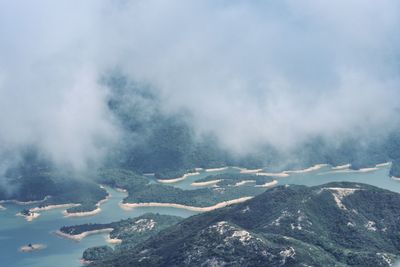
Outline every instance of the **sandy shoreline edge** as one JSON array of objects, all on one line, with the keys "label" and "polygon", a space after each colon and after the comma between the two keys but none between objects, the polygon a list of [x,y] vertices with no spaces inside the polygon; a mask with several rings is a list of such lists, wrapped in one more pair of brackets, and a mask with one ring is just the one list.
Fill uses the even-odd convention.
[{"label": "sandy shoreline edge", "polygon": [[199,172],[189,172],[191,173],[187,173],[180,177],[171,179],[157,179],[158,182],[162,183],[166,183],[166,184],[170,183],[174,183],[182,181],[186,179],[187,177],[200,174]]},{"label": "sandy shoreline edge", "polygon": [[97,208],[91,211],[79,212],[70,213],[66,210],[63,211],[64,218],[65,217],[77,217],[92,216],[97,214],[101,212],[101,207],[100,209],[101,204],[102,204],[109,200],[112,196],[109,192],[105,199],[103,199],[96,203],[96,206]]},{"label": "sandy shoreline edge", "polygon": [[20,216],[25,218],[26,221],[30,222],[39,217],[40,215],[40,213],[34,212],[30,212],[29,215],[25,215],[20,212],[16,214],[16,216]]},{"label": "sandy shoreline edge", "polygon": [[279,177],[284,178],[282,177],[287,177],[289,176],[288,172],[287,174],[285,170],[284,172],[277,173],[273,173],[263,172],[255,173],[255,175],[260,176],[268,176]]},{"label": "sandy shoreline edge", "polygon": [[253,198],[252,196],[250,197],[244,197],[227,201],[224,201],[208,207],[198,207],[172,203],[160,203],[156,202],[142,203],[121,203],[119,204],[122,209],[127,210],[132,210],[133,208],[144,207],[169,207],[189,210],[193,211],[202,212],[211,211],[216,209],[225,207],[231,205],[244,202],[248,200]]},{"label": "sandy shoreline edge", "polygon": [[234,186],[239,186],[249,183],[254,183],[257,181],[255,180],[243,180],[241,181],[236,183]]},{"label": "sandy shoreline edge", "polygon": [[222,171],[228,169],[228,167],[221,167],[219,168],[211,168],[203,170],[206,172],[215,172]]},{"label": "sandy shoreline edge", "polygon": [[191,183],[191,186],[196,186],[200,187],[203,186],[214,185],[218,183],[224,179],[217,179],[219,180],[214,180],[203,182],[195,182]]},{"label": "sandy shoreline edge", "polygon": [[363,168],[357,169],[359,170],[350,169],[351,165],[352,164],[349,164],[333,167],[332,166],[331,171],[320,173],[319,175],[335,173],[362,173],[373,172],[385,167],[389,166],[393,163],[389,162],[385,162],[385,163],[376,164],[375,167],[371,167]]},{"label": "sandy shoreline edge", "polygon": [[349,169],[351,166],[351,164],[347,163],[349,164],[340,165],[332,167],[331,166],[331,170],[338,170]]},{"label": "sandy shoreline edge", "polygon": [[273,180],[273,181],[265,183],[266,184],[259,185],[255,185],[255,187],[271,187],[279,183],[278,182],[277,180]]},{"label": "sandy shoreline edge", "polygon": [[118,244],[122,242],[122,240],[115,238],[111,238],[109,234],[110,233],[115,229],[111,228],[104,228],[102,229],[94,230],[82,232],[82,233],[75,235],[68,234],[60,231],[60,230],[55,231],[54,234],[63,238],[69,239],[77,242],[81,241],[84,238],[91,235],[108,233],[108,236],[107,234],[106,239],[107,243],[112,244]]},{"label": "sandy shoreline edge", "polygon": [[[20,216],[21,216],[25,218],[29,223],[40,216],[40,211],[46,211],[54,209],[65,209],[62,213],[65,217],[75,217],[92,216],[101,212],[101,210],[100,205],[107,201],[112,196],[109,192],[105,199],[100,200],[96,205],[97,208],[94,210],[85,212],[81,212],[69,213],[66,209],[80,206],[82,204],[71,203],[61,204],[57,204],[49,205],[41,207],[36,207],[29,209],[30,214],[28,215],[24,215],[20,212],[15,215]],[[105,187],[99,186],[103,189]]]},{"label": "sandy shoreline edge", "polygon": [[13,203],[20,205],[29,205],[43,202],[49,198],[50,198],[50,196],[46,196],[45,198],[41,200],[25,201],[19,201],[14,199],[12,200],[0,200],[0,204]]},{"label": "sandy shoreline edge", "polygon": [[46,248],[46,245],[42,244],[30,244],[32,245],[21,246],[19,249],[20,252],[32,252],[38,250],[40,250]]}]

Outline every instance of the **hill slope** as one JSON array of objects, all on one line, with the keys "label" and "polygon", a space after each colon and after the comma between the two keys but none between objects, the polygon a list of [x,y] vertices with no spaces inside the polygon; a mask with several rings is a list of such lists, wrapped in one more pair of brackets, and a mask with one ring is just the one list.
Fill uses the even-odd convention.
[{"label": "hill slope", "polygon": [[230,207],[191,217],[163,231],[131,249],[112,254],[101,262],[97,262],[95,266],[349,266],[389,266],[400,254],[400,194],[362,184],[342,182],[312,187],[293,185],[276,187],[247,202]]}]

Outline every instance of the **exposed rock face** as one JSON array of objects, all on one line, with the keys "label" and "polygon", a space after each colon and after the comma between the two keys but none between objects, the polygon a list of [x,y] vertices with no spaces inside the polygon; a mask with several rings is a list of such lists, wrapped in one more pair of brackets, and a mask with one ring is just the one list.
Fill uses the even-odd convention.
[{"label": "exposed rock face", "polygon": [[93,264],[101,266],[350,266],[391,266],[400,255],[400,194],[362,184],[342,182],[310,187],[293,185],[276,187],[247,202],[189,218],[161,232],[136,246]]}]

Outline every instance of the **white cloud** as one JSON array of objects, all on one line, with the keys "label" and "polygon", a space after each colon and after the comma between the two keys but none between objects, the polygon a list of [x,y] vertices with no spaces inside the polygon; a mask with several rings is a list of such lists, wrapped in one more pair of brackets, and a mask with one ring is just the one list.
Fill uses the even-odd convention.
[{"label": "white cloud", "polygon": [[339,138],[349,134],[365,135],[386,130],[397,123],[399,102],[399,5],[396,1],[285,1],[58,1],[0,1],[0,124],[0,142],[15,145],[33,142],[38,144],[57,161],[80,168],[84,162],[96,159],[105,145],[119,137],[104,103],[107,91],[98,84],[99,77],[110,68],[119,67],[133,79],[148,83],[158,90],[162,100],[164,113],[185,109],[193,115],[193,127],[200,132],[214,132],[222,143],[236,151],[245,152],[265,142],[281,147],[289,147],[315,135]]}]

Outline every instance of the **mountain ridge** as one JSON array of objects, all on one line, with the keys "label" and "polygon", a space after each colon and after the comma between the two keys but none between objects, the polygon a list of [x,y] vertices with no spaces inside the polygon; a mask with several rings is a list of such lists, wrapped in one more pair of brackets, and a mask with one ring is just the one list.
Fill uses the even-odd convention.
[{"label": "mountain ridge", "polygon": [[278,186],[244,203],[191,217],[159,233],[128,251],[122,251],[117,254],[94,263],[94,266],[350,266],[390,266],[400,254],[400,212],[397,208],[400,203],[400,194],[359,183],[335,182],[319,186],[309,187],[300,185]]}]

